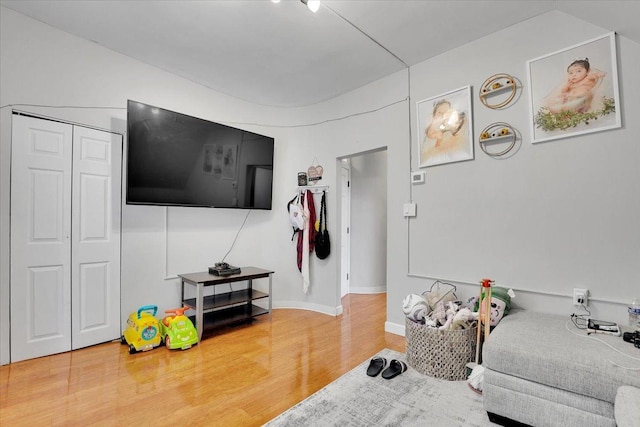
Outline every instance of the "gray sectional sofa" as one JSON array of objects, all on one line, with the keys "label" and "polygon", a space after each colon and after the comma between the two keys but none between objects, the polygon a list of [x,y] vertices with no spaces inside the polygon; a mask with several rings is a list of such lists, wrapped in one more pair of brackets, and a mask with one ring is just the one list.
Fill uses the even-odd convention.
[{"label": "gray sectional sofa", "polygon": [[506,316],[492,332],[483,349],[483,365],[485,369],[483,388],[484,407],[493,422],[511,424],[516,422],[539,427],[547,426],[580,427],[616,427],[616,416],[621,426],[630,419],[631,425],[640,425],[640,418],[634,398],[640,390],[640,350],[619,337],[599,334],[587,337],[586,331],[577,329],[568,317],[523,311],[518,311]]}]

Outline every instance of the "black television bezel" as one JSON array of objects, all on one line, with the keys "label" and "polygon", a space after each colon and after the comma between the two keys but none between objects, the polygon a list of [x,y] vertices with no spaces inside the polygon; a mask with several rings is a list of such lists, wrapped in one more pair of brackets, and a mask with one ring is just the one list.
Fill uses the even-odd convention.
[{"label": "black television bezel", "polygon": [[140,104],[152,109],[157,109],[215,125],[241,131],[250,134],[256,135],[260,137],[269,138],[273,141],[271,152],[271,165],[252,165],[250,166],[263,167],[270,166],[273,172],[275,160],[275,138],[270,136],[261,134],[210,120],[205,119],[176,111],[160,107],[143,102],[127,99],[127,114],[126,163],[125,194],[125,201],[126,205],[139,206],[182,207],[189,208],[207,208],[241,210],[273,210],[273,195],[274,181],[272,173],[271,186],[271,195],[269,207],[225,206],[219,206],[191,203],[193,204],[162,202],[151,202],[131,201],[129,197],[129,172],[130,144],[129,138],[130,132],[130,113],[132,104]]}]

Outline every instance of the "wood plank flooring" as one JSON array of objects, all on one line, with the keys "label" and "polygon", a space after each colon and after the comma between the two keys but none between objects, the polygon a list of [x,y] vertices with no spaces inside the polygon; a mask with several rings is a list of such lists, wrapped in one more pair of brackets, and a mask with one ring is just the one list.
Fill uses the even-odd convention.
[{"label": "wood plank flooring", "polygon": [[303,310],[273,309],[272,319],[264,315],[251,324],[225,329],[207,337],[200,344],[186,351],[168,351],[164,347],[129,356],[127,347],[114,342],[75,351],[12,364],[0,367],[0,426],[144,426],[148,425],[259,426],[331,382],[384,348],[405,352],[405,337],[383,332],[386,313],[386,294],[348,295],[343,299],[344,314],[336,317]]}]

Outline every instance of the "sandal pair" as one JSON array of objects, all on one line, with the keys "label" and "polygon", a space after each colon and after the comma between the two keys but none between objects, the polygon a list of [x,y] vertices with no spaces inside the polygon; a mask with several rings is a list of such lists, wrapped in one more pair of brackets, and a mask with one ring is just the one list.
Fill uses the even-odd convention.
[{"label": "sandal pair", "polygon": [[367,370],[367,375],[371,377],[375,377],[382,372],[382,377],[385,379],[390,379],[394,378],[407,370],[407,366],[404,362],[393,359],[390,363],[388,368],[387,365],[387,361],[384,357],[377,356],[370,360],[369,366]]}]

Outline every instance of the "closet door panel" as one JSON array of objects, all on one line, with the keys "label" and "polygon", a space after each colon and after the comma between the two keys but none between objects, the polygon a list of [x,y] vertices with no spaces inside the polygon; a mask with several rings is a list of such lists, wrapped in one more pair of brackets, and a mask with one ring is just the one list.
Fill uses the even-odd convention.
[{"label": "closet door panel", "polygon": [[109,313],[109,304],[112,298],[110,297],[109,290],[110,277],[109,270],[109,264],[104,262],[98,262],[96,263],[85,263],[79,266],[80,271],[79,276],[79,298],[81,306],[91,308],[80,311],[79,326],[79,331],[86,334],[93,329],[99,329],[104,327],[110,323]]},{"label": "closet door panel", "polygon": [[28,292],[27,316],[28,322],[28,341],[33,342],[63,338],[68,334],[68,312],[65,312],[65,301],[64,303],[66,281],[64,280],[65,268],[61,265],[54,266],[36,267],[29,268],[28,284]]},{"label": "closet door panel", "polygon": [[12,119],[11,220],[11,356],[12,362],[70,350],[71,342],[71,294],[70,269],[72,125],[15,115]]},{"label": "closet door panel", "polygon": [[74,127],[73,210],[74,214],[72,252],[72,348],[75,349],[119,338],[121,334],[120,319],[120,228],[122,136],[96,130]]},{"label": "closet door panel", "polygon": [[65,211],[63,203],[65,187],[65,177],[62,171],[55,171],[29,168],[28,172],[30,181],[29,186],[30,195],[26,212],[31,215],[29,223],[29,238],[32,243],[65,243],[65,237],[64,233],[65,227],[64,219]]}]

